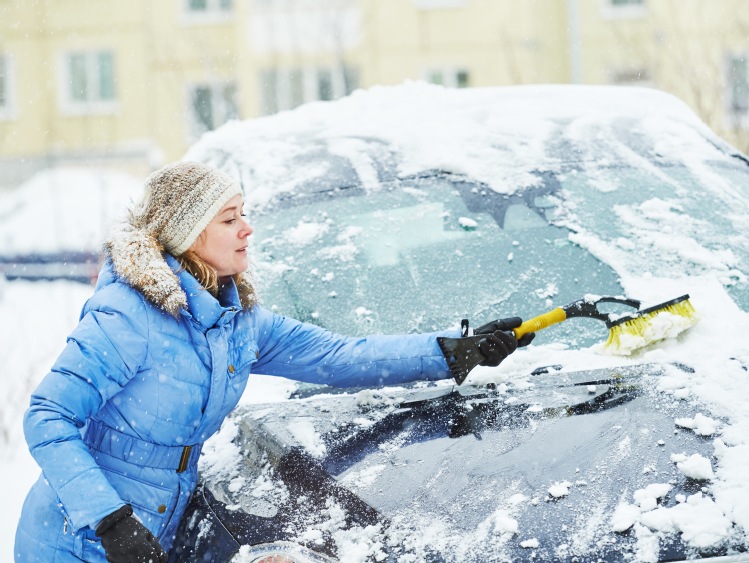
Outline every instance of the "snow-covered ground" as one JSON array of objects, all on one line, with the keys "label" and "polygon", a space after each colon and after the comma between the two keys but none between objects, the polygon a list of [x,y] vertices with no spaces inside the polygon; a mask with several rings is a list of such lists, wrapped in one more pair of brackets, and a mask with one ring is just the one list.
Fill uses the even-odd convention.
[{"label": "snow-covered ground", "polygon": [[0,250],[5,256],[30,252],[47,253],[66,251],[97,250],[111,224],[131,201],[138,199],[142,191],[142,180],[120,172],[104,169],[87,169],[72,167],[67,167],[42,171],[15,189],[0,192]]}]

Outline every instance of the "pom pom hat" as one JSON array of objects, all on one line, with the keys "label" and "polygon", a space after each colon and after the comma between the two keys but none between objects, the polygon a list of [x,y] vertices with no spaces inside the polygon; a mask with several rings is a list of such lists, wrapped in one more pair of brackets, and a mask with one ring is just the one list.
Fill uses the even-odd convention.
[{"label": "pom pom hat", "polygon": [[151,232],[171,255],[179,256],[191,247],[201,233],[231,197],[242,194],[239,184],[223,172],[203,164],[192,162],[179,162],[167,166],[153,173],[146,179],[144,200],[131,213],[131,222],[134,226]]},{"label": "pom pom hat", "polygon": [[[205,228],[231,198],[242,193],[240,185],[225,173],[204,164],[193,162],[180,162],[166,166],[150,175],[146,180],[143,200],[132,208],[126,221],[114,228],[104,246],[104,255],[111,260],[115,274],[125,282],[141,292],[150,301],[158,307],[175,316],[187,306],[187,298],[176,275],[163,256],[164,251],[176,257],[188,250]],[[244,272],[237,287],[243,307],[250,308],[255,302],[255,293],[251,273]]]}]

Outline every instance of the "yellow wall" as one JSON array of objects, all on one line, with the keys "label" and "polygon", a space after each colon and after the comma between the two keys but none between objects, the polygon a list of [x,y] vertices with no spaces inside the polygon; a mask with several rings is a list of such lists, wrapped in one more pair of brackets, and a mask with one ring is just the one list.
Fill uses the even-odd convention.
[{"label": "yellow wall", "polygon": [[[235,0],[231,14],[199,21],[185,16],[185,0],[96,0],[0,0],[0,52],[12,55],[15,69],[15,116],[0,122],[0,173],[14,164],[25,163],[29,167],[88,157],[98,162],[129,162],[149,169],[182,156],[192,141],[188,110],[188,84],[235,81],[241,119],[262,113],[261,72],[266,69],[334,67],[343,63],[358,70],[359,86],[399,83],[407,79],[424,79],[430,69],[462,69],[469,72],[471,86],[561,82],[608,83],[644,69],[649,84],[680,96],[719,132],[745,149],[746,128],[734,131],[726,115],[726,53],[749,53],[749,13],[744,0],[648,0],[645,9],[631,17],[612,17],[605,0],[466,0],[453,2],[457,7],[425,9],[419,6],[429,0],[340,0],[336,2],[298,3],[309,13],[337,6],[331,17],[355,23],[347,29],[341,49],[331,49],[328,30],[305,30],[299,45],[275,49],[259,48],[268,24],[268,2]],[[64,52],[107,48],[115,52],[117,99],[113,112],[100,115],[69,115],[60,104],[60,63]],[[276,9],[275,22],[292,29],[299,14]],[[569,19],[577,5],[577,26]],[[579,40],[579,50],[569,47],[576,36]]]},{"label": "yellow wall", "polygon": [[[26,2],[22,0],[0,2],[0,53],[10,53],[15,62],[16,110],[14,119],[0,122],[0,158],[52,155],[57,157],[94,155],[98,158],[134,153],[143,159],[161,150],[161,160],[178,159],[191,141],[185,113],[188,83],[215,80],[231,80],[237,73],[235,18],[208,24],[193,23],[185,18],[179,1],[153,2],[146,0],[123,2],[113,0],[97,2],[79,0]],[[111,112],[76,115],[65,111],[60,101],[62,55],[68,52],[102,49],[114,51],[116,79],[116,102]]]},{"label": "yellow wall", "polygon": [[425,68],[451,65],[465,67],[471,72],[472,85],[479,86],[531,82],[555,82],[566,81],[566,38],[564,22],[564,3],[559,1],[531,2],[519,2],[511,0],[468,0],[463,7],[439,9],[418,9],[411,1],[393,0],[369,0],[366,9],[371,16],[370,34],[367,39],[369,83],[399,83],[405,77],[422,79]]},{"label": "yellow wall", "polygon": [[642,15],[629,18],[606,18],[600,0],[580,0],[583,15],[582,60],[584,83],[612,83],[617,71],[635,71],[641,69],[647,70],[647,85],[672,93],[684,101],[715,130],[744,151],[749,151],[749,130],[746,126],[735,129],[728,115],[727,78],[729,53],[749,55],[749,5],[739,0],[723,0],[719,2],[705,2],[701,0],[652,0],[647,3]]}]

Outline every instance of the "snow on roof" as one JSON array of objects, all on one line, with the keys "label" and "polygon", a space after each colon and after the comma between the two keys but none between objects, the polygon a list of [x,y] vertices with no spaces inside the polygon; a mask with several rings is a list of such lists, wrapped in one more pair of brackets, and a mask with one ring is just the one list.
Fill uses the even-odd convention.
[{"label": "snow on roof", "polygon": [[399,154],[399,175],[408,175],[436,169],[469,176],[504,194],[537,182],[538,177],[530,173],[543,164],[549,168],[559,163],[559,154],[548,154],[548,142],[560,136],[575,142],[581,157],[592,162],[600,161],[602,147],[612,125],[631,130],[653,146],[662,157],[680,160],[689,155],[704,159],[706,147],[714,158],[722,156],[703,141],[705,137],[724,145],[683,102],[668,94],[652,89],[626,87],[553,85],[458,89],[413,82],[397,86],[378,86],[332,102],[317,102],[264,118],[231,122],[205,135],[185,154],[185,159],[211,163],[242,179],[249,204],[262,205],[278,192],[289,191],[301,183],[330,172],[325,166],[300,166],[301,157],[323,142],[331,153],[347,156],[363,181],[372,147],[356,139],[382,140]]}]

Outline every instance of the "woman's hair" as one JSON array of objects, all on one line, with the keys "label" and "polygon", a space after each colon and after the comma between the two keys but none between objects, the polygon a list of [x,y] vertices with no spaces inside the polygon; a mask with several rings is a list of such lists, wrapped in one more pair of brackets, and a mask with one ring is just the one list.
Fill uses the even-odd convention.
[{"label": "woman's hair", "polygon": [[[191,250],[187,250],[176,258],[184,269],[189,273],[214,297],[218,297],[218,292],[220,288],[220,283],[215,269],[199,257],[196,253]],[[232,277],[238,287],[242,278],[242,274],[235,274]]]}]

